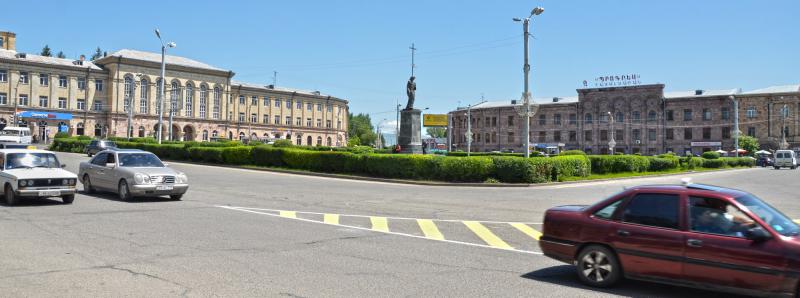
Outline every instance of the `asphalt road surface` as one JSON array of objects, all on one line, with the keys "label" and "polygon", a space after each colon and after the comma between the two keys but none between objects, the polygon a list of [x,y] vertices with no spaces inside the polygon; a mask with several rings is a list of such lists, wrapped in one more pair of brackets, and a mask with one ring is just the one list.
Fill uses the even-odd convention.
[{"label": "asphalt road surface", "polygon": [[[629,280],[611,289],[590,289],[578,284],[573,268],[540,255],[536,240],[543,212],[553,205],[593,203],[628,186],[658,183],[679,183],[680,176],[518,188],[439,187],[404,185],[314,177],[176,163],[170,165],[188,174],[192,187],[182,201],[163,199],[139,199],[134,202],[121,202],[113,194],[78,195],[72,205],[62,205],[59,200],[25,200],[17,207],[0,206],[0,296],[135,296],[158,297],[181,296],[336,297],[383,297],[387,296],[538,297],[709,297],[730,295]],[[795,218],[800,218],[797,182],[800,171],[761,168],[688,175],[696,182],[740,188],[754,193]],[[87,159],[84,155],[58,153],[69,171],[77,172],[78,163]]]}]

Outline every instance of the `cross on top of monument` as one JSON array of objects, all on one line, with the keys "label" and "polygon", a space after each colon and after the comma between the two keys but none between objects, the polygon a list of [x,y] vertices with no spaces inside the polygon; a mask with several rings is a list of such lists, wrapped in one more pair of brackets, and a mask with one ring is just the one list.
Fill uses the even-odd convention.
[{"label": "cross on top of monument", "polygon": [[417,49],[414,44],[413,42],[412,45],[409,49],[411,50],[412,63],[411,64],[411,75],[414,76],[415,62],[414,64],[415,52]]}]

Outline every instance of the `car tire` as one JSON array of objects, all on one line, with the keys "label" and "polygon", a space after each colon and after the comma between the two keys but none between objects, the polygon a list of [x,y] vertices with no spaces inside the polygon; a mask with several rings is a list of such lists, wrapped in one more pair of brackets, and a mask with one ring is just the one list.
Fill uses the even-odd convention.
[{"label": "car tire", "polygon": [[178,194],[176,195],[170,195],[170,199],[177,201],[181,200],[183,196],[183,194]]},{"label": "car tire", "polygon": [[17,204],[18,200],[18,199],[14,191],[12,186],[8,185],[6,185],[4,191],[5,200],[7,205],[12,206]]},{"label": "car tire", "polygon": [[615,254],[609,249],[603,246],[597,245],[591,245],[581,250],[578,256],[576,270],[580,280],[585,284],[594,287],[604,288],[612,286],[618,282],[622,276],[622,268]]},{"label": "car tire", "polygon": [[775,166],[774,165],[774,169],[779,170],[780,168],[781,167]]},{"label": "car tire", "polygon": [[83,183],[84,191],[89,194],[92,194],[96,192],[96,191],[92,185],[90,179],[89,175],[87,174],[88,175],[84,175],[82,183]]},{"label": "car tire", "polygon": [[74,200],[75,196],[74,194],[70,195],[65,195],[61,197],[62,199],[63,204],[72,204]]},{"label": "car tire", "polygon": [[121,179],[118,185],[118,195],[120,200],[127,201],[131,201],[133,197],[131,193],[127,183],[125,179]]}]

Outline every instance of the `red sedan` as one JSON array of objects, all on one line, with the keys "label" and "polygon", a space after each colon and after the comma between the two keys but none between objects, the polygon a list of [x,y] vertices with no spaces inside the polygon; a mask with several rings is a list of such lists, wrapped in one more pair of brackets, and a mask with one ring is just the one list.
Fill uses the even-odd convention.
[{"label": "red sedan", "polygon": [[742,191],[705,185],[687,183],[683,185],[642,186],[629,189],[591,206],[563,206],[550,209],[546,212],[540,246],[546,256],[574,265],[581,282],[596,287],[608,287],[625,278],[664,283],[752,295],[786,295],[800,297],[800,227],[789,218],[755,196]]}]

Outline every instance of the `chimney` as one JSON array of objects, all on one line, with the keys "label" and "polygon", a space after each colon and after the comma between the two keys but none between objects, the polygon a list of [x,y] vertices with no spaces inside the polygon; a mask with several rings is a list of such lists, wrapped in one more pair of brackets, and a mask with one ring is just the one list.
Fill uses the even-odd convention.
[{"label": "chimney", "polygon": [[267,88],[269,89],[273,89],[276,87],[272,84],[268,85],[267,84]]},{"label": "chimney", "polygon": [[16,43],[16,34],[12,32],[2,31],[0,31],[0,49],[3,49],[12,51],[16,51],[15,45]]},{"label": "chimney", "polygon": [[558,97],[553,97],[552,102],[556,103],[559,102],[560,98]]},{"label": "chimney", "polygon": [[704,91],[699,89],[695,90],[695,95],[702,95]]}]

